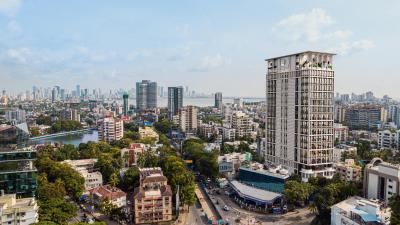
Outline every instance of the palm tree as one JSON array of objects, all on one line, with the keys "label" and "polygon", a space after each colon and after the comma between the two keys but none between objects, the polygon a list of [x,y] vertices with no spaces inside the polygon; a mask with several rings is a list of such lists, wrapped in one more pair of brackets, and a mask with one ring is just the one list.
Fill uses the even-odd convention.
[{"label": "palm tree", "polygon": [[318,213],[317,212],[318,210],[316,204],[313,202],[309,204],[308,209],[312,214]]},{"label": "palm tree", "polygon": [[118,175],[115,173],[113,173],[110,177],[109,183],[112,187],[116,187],[118,185],[119,181]]}]

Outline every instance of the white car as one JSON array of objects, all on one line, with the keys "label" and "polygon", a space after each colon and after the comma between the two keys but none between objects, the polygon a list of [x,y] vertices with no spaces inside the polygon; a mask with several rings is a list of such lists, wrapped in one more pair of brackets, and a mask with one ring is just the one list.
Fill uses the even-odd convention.
[{"label": "white car", "polygon": [[223,210],[228,211],[230,210],[230,207],[226,205],[224,205],[223,208]]}]

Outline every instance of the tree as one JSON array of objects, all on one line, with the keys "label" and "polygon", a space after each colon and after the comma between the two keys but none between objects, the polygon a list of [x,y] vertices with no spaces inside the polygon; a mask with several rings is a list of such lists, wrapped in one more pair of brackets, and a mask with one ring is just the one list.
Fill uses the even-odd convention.
[{"label": "tree", "polygon": [[393,195],[389,200],[389,205],[391,209],[391,213],[390,224],[395,225],[399,225],[400,223],[400,196],[396,195]]},{"label": "tree", "polygon": [[138,167],[132,167],[128,169],[120,179],[120,188],[125,191],[130,191],[134,189],[134,187],[138,186],[139,182],[139,179],[140,175]]},{"label": "tree", "polygon": [[153,152],[147,151],[142,154],[139,154],[138,161],[137,159],[137,164],[140,168],[147,167],[157,167],[159,164],[159,158],[152,153]]},{"label": "tree", "polygon": [[74,217],[76,215],[77,209],[74,204],[67,202],[63,199],[55,198],[51,198],[51,199],[44,201],[39,201],[39,217],[41,221],[51,221],[56,223],[57,224],[67,224],[67,220],[70,218]]},{"label": "tree", "polygon": [[[118,172],[121,167],[120,162],[121,164],[121,162],[120,158],[116,158],[116,155],[113,156],[113,153],[109,152],[111,153],[102,153],[99,155],[97,163],[96,162],[95,167],[100,169],[101,174],[102,172],[104,182],[107,183],[110,181],[110,177],[111,177],[113,173],[118,173]],[[118,155],[119,157],[121,156],[119,155]]]},{"label": "tree", "polygon": [[37,127],[31,127],[29,128],[30,134],[33,138],[34,137],[40,136],[40,129]]},{"label": "tree", "polygon": [[174,126],[173,122],[167,119],[162,119],[160,120],[154,124],[154,128],[158,131],[164,134],[168,134],[173,127]]},{"label": "tree", "polygon": [[117,186],[119,183],[119,178],[116,172],[115,172],[110,176],[109,183],[112,187],[117,187]]},{"label": "tree", "polygon": [[287,182],[286,182],[283,194],[285,198],[289,203],[297,205],[300,204],[304,204],[304,203],[312,193],[313,189],[312,185],[308,183],[304,183],[292,180],[291,180]]},{"label": "tree", "polygon": [[48,182],[46,173],[43,173],[38,176],[38,182],[37,195],[40,200],[48,200],[56,198],[63,199],[66,194],[66,192],[63,181],[60,179],[55,179],[57,180],[53,183]]}]

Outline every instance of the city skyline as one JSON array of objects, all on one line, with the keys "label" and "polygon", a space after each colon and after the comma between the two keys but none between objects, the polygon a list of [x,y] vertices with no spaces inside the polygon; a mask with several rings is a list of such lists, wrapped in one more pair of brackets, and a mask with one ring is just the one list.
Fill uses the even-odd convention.
[{"label": "city skyline", "polygon": [[[398,47],[399,32],[389,26],[380,26],[399,19],[400,2],[388,1],[383,4],[371,1],[359,1],[338,3],[313,1],[299,2],[282,1],[273,3],[256,1],[251,4],[242,1],[230,2],[225,1],[209,4],[205,2],[159,2],[159,4],[127,2],[115,4],[104,1],[86,2],[77,1],[59,2],[45,0],[37,1],[7,0],[0,3],[0,88],[12,92],[30,90],[33,84],[40,86],[64,85],[73,89],[76,84],[86,87],[115,89],[120,88],[127,90],[135,86],[135,82],[146,79],[155,81],[167,87],[185,84],[200,92],[208,93],[223,92],[225,96],[242,96],[265,97],[264,81],[266,58],[304,50],[327,51],[338,54],[334,65],[336,72],[335,91],[343,93],[359,93],[371,90],[378,96],[386,94],[397,98],[400,94],[396,86],[397,80],[395,68],[396,63],[394,53]],[[385,79],[381,79],[383,70]]]}]

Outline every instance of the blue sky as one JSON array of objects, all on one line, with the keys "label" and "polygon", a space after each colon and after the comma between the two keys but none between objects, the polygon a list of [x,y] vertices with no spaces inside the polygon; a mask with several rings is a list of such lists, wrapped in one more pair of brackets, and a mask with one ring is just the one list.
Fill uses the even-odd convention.
[{"label": "blue sky", "polygon": [[186,85],[193,89],[207,93],[221,91],[228,96],[264,96],[266,66],[263,59],[304,50],[327,51],[338,53],[335,62],[336,77],[335,90],[341,92],[363,92],[371,90],[379,96],[386,94],[396,97],[400,97],[400,78],[397,71],[400,34],[400,1],[393,0],[379,1],[323,1],[301,1],[289,0],[277,1],[251,0],[167,1],[163,0],[143,1],[69,0],[60,1],[48,0],[0,0],[0,88],[13,92],[31,89],[32,85],[43,86],[59,85],[71,90],[78,83],[84,88],[133,88],[135,82],[142,79],[156,80],[161,86]]}]

